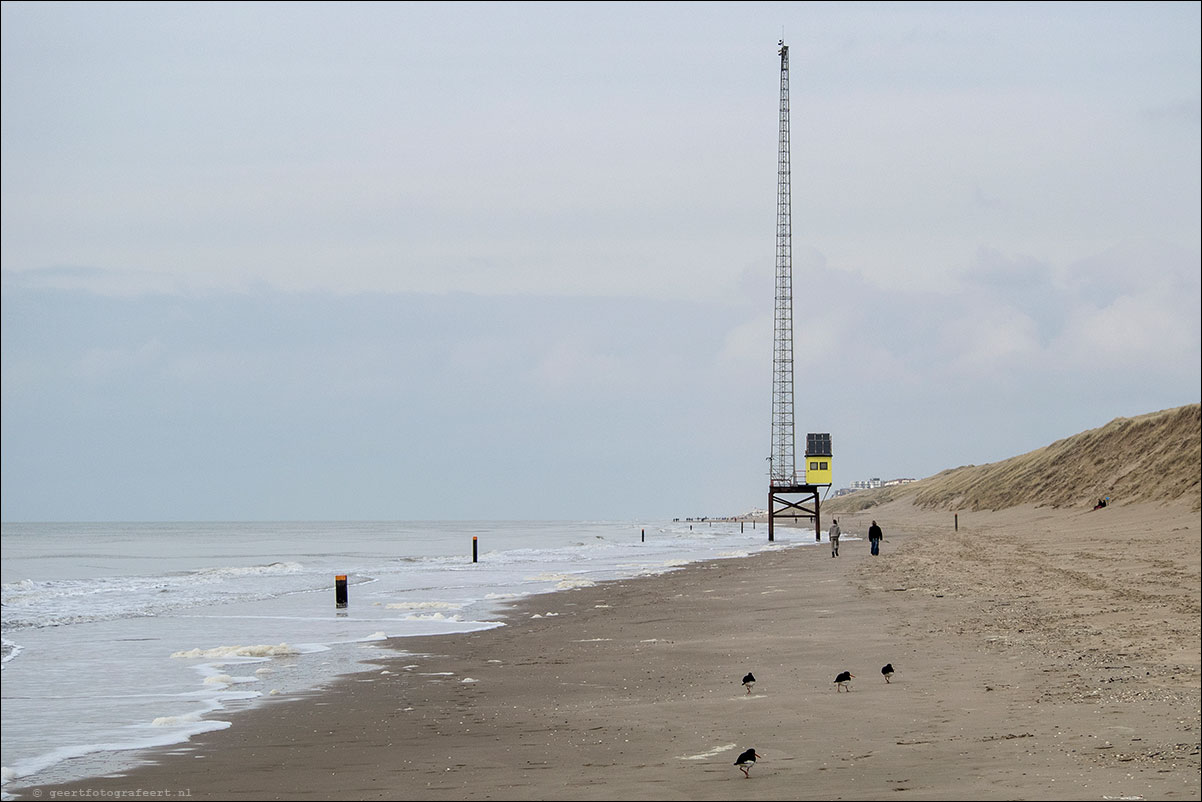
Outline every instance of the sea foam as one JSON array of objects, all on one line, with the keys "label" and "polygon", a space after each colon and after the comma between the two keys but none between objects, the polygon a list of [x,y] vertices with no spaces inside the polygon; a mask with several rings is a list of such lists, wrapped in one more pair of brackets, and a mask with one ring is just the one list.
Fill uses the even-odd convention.
[{"label": "sea foam", "polygon": [[172,654],[172,658],[195,658],[214,659],[230,657],[257,657],[261,658],[293,655],[300,654],[299,650],[285,643],[275,645],[225,646],[204,649],[196,648],[184,651],[178,651]]},{"label": "sea foam", "polygon": [[426,601],[424,602],[407,602],[389,603],[384,605],[386,609],[409,610],[417,610],[440,609],[446,610],[457,609],[462,609],[465,605],[462,603],[458,603],[439,601]]}]

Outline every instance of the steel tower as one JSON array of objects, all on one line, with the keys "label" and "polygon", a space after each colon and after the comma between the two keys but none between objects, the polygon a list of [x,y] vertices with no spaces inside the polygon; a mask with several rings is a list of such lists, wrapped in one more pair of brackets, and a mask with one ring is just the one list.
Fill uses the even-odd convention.
[{"label": "steel tower", "polygon": [[[820,488],[825,486],[798,481],[795,460],[794,388],[793,356],[794,352],[791,226],[791,179],[789,69],[789,49],[782,39],[779,43],[780,69],[780,96],[778,150],[778,176],[773,376],[772,449],[769,459],[768,540],[774,540],[775,518],[809,519],[814,522],[816,540],[820,538]],[[822,450],[824,458],[813,462],[815,476],[829,476],[829,434],[816,436],[816,452]]]},{"label": "steel tower", "polygon": [[792,270],[791,263],[791,172],[789,84],[789,47],[780,41],[780,95],[778,153],[778,187],[777,210],[772,421],[772,447],[770,459],[770,483],[774,488],[796,485],[794,411]]}]

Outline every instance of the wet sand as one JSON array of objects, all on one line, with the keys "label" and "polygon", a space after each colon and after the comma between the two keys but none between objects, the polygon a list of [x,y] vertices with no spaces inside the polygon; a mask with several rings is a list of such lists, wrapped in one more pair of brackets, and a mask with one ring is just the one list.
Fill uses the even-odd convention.
[{"label": "wet sand", "polygon": [[[845,534],[837,560],[825,544],[786,548],[749,558],[712,561],[660,576],[610,583],[527,599],[510,609],[506,627],[464,635],[392,641],[403,654],[302,698],[271,697],[254,709],[223,716],[234,726],[147,755],[149,763],[125,774],[54,787],[7,787],[16,798],[151,796],[211,799],[948,799],[1199,799],[1200,790],[1200,514],[1182,505],[1117,506],[1098,511],[1019,508],[996,513],[964,514],[925,512],[900,504],[839,518]],[[880,557],[871,557],[863,536],[871,517],[881,522],[886,537]],[[747,747],[762,755],[746,780],[732,762]],[[810,532],[778,531],[779,543],[813,543]],[[839,692],[832,680],[844,669],[855,675],[848,693]],[[759,680],[749,695],[739,683],[748,670]],[[886,662],[897,670],[888,684],[879,671]]]}]

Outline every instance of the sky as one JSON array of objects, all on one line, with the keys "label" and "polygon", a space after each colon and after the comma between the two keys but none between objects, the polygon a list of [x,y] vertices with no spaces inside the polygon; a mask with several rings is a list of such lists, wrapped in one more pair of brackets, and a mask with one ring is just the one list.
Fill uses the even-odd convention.
[{"label": "sky", "polygon": [[862,479],[915,478],[1019,455],[1107,422],[1200,401],[1201,32],[1199,3],[2,3],[2,43],[2,389],[0,515],[5,521],[559,519],[641,520],[742,514],[768,503],[781,37],[789,44],[797,467],[808,431],[832,433],[834,489]]}]

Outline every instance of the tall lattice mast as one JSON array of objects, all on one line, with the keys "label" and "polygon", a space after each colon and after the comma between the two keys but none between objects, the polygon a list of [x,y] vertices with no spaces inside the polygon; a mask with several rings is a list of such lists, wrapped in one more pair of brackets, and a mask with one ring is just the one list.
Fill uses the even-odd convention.
[{"label": "tall lattice mast", "polygon": [[780,41],[780,99],[778,153],[778,181],[774,334],[773,398],[772,421],[772,449],[770,458],[770,482],[772,486],[790,486],[796,484],[794,410],[792,277],[791,264],[791,192],[789,79],[789,47]]}]

